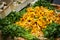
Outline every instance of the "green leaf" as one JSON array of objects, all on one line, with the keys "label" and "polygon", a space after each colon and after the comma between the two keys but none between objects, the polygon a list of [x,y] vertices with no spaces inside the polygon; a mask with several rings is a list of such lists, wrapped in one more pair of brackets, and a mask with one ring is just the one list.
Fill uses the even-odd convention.
[{"label": "green leaf", "polygon": [[54,23],[55,22],[48,24],[46,29],[44,29],[42,30],[44,34],[44,36],[52,40],[53,39],[56,37],[60,37],[57,35],[60,35],[60,24]]}]

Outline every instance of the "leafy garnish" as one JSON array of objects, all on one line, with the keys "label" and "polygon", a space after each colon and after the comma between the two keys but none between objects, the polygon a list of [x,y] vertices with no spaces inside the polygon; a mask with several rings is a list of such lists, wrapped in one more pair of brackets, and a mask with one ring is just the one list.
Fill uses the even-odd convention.
[{"label": "leafy garnish", "polygon": [[44,36],[52,40],[53,39],[56,37],[60,37],[59,34],[60,36],[60,25],[56,23],[52,23],[46,26],[48,27],[45,29],[43,29]]},{"label": "leafy garnish", "polygon": [[28,40],[39,39],[34,36],[27,30],[15,24],[11,24],[13,25],[9,25],[3,28],[2,31],[2,35],[4,40],[5,40],[5,38],[9,37],[9,36],[13,38],[14,37],[22,37]]},{"label": "leafy garnish", "polygon": [[36,2],[35,3],[33,6],[33,7],[38,6],[43,6],[48,8],[49,9],[55,9],[55,7],[49,4],[51,4],[49,1],[45,0],[39,0]]},{"label": "leafy garnish", "polygon": [[0,20],[0,25],[5,26],[6,26],[15,22],[19,20],[21,18],[19,17],[23,17],[22,16],[26,11],[26,9],[24,9],[19,12],[11,12],[8,16],[3,19]]}]

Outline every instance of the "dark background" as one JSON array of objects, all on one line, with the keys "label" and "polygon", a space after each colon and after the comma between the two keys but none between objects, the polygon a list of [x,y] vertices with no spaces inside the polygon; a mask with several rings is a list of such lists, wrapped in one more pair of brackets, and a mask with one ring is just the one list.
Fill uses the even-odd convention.
[{"label": "dark background", "polygon": [[60,4],[60,0],[50,0],[53,2],[51,3]]}]

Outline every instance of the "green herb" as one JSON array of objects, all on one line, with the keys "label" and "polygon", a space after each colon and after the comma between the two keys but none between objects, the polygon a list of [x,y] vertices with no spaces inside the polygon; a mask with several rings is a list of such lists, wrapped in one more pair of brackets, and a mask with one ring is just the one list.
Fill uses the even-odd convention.
[{"label": "green herb", "polygon": [[5,26],[6,26],[15,22],[19,20],[26,11],[26,9],[24,9],[19,12],[11,12],[8,16],[3,19],[0,19],[0,25]]},{"label": "green herb", "polygon": [[4,40],[6,39],[4,38],[8,38],[6,37],[11,36],[12,38],[17,37],[22,37],[28,40],[38,39],[37,40],[39,39],[37,38],[30,33],[29,31],[21,27],[14,24],[10,25],[9,25],[3,28],[2,31],[2,35]]},{"label": "green herb", "polygon": [[52,23],[46,26],[48,27],[45,29],[43,29],[44,36],[50,39],[50,40],[54,40],[55,37],[60,37],[60,25],[56,23],[52,22],[54,23]]},{"label": "green herb", "polygon": [[49,4],[51,4],[49,1],[45,0],[39,0],[36,2],[35,3],[33,6],[33,7],[38,6],[43,6],[48,8],[49,9],[55,9],[55,7]]}]

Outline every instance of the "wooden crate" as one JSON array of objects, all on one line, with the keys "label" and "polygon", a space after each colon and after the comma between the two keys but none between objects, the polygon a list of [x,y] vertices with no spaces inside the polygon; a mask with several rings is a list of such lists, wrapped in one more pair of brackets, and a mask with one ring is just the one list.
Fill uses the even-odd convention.
[{"label": "wooden crate", "polygon": [[9,7],[13,2],[13,0],[1,0],[1,2],[6,2],[7,3],[7,7],[0,12],[0,18],[3,18],[8,15],[11,11],[10,7]]},{"label": "wooden crate", "polygon": [[8,6],[4,11],[0,12],[0,19],[2,19],[6,17],[11,11],[16,11],[17,12],[24,8],[25,7],[34,0],[26,0],[26,1],[22,3],[17,5],[18,6],[14,6],[13,0],[10,4],[9,6],[8,4]]}]

